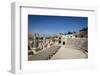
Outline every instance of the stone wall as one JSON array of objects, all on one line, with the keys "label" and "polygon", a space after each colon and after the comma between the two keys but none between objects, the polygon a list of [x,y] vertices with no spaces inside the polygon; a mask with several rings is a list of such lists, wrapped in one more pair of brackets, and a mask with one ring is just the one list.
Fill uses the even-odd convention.
[{"label": "stone wall", "polygon": [[67,39],[66,47],[71,48],[73,48],[81,50],[84,52],[88,52],[88,39],[86,38],[74,38],[70,39]]}]

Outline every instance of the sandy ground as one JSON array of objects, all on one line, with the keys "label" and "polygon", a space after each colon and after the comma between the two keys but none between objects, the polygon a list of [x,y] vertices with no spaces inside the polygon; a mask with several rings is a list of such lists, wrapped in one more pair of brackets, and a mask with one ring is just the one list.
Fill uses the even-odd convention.
[{"label": "sandy ground", "polygon": [[65,46],[62,46],[58,51],[51,59],[51,60],[58,59],[76,59],[83,58],[87,58],[87,55],[84,53],[82,51],[70,48],[66,48]]}]

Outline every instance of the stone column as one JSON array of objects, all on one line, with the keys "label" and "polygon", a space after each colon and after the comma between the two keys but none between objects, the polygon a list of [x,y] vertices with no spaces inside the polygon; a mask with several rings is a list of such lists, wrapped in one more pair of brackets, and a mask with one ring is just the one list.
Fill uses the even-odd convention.
[{"label": "stone column", "polygon": [[36,32],[34,35],[34,49],[36,46]]},{"label": "stone column", "polygon": [[43,34],[43,50],[45,47],[45,34]]},{"label": "stone column", "polygon": [[37,47],[39,47],[39,33],[37,33]]}]

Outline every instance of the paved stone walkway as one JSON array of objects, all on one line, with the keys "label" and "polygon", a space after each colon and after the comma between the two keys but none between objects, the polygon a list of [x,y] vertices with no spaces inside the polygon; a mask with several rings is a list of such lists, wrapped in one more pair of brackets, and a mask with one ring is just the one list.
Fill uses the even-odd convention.
[{"label": "paved stone walkway", "polygon": [[87,58],[87,55],[84,53],[82,51],[70,48],[66,48],[65,46],[62,46],[58,51],[51,59],[51,60],[60,59],[76,59],[83,58]]}]

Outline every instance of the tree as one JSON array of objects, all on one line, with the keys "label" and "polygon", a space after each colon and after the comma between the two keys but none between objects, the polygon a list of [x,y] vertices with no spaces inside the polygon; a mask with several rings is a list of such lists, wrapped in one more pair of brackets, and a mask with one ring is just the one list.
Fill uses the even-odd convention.
[{"label": "tree", "polygon": [[74,30],[73,33],[76,33]]},{"label": "tree", "polygon": [[67,34],[72,34],[72,32],[68,32]]}]

